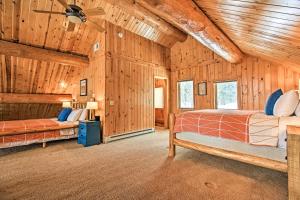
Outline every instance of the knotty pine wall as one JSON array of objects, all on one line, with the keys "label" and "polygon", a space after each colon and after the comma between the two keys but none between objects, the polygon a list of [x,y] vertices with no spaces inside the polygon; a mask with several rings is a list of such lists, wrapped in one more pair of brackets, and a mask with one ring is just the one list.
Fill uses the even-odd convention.
[{"label": "knotty pine wall", "polygon": [[[246,55],[242,62],[239,64],[231,64],[209,50],[190,37],[183,43],[176,43],[171,49],[171,106],[172,112],[180,112],[177,106],[177,81],[184,80],[194,80],[194,91],[195,109],[199,109],[214,108],[214,83],[217,81],[238,80],[239,106],[240,109],[263,110],[266,99],[270,93],[278,88],[282,88],[285,92],[292,89],[298,89],[298,83],[300,76],[300,71],[296,69],[296,67],[285,66],[255,57]],[[207,96],[197,96],[197,84],[203,81],[207,81]]]},{"label": "knotty pine wall", "polygon": [[[147,129],[154,128],[154,77],[157,76],[169,79],[169,70],[170,64],[169,49],[155,43],[107,22],[106,27],[106,59],[105,108],[105,122],[104,135],[108,136]],[[122,38],[117,36],[118,31],[124,33]]]},{"label": "knotty pine wall", "polygon": [[[90,50],[91,51],[89,55],[90,63],[88,67],[87,68],[83,68],[82,67],[81,72],[77,78],[77,82],[72,93],[73,99],[75,99],[80,102],[85,102],[90,101],[93,97],[93,93],[95,96],[95,100],[98,102],[99,106],[99,110],[96,111],[96,115],[100,115],[103,119],[104,115],[104,110],[105,88],[105,59],[106,61],[105,54],[105,33],[99,33],[95,42],[99,42],[100,46],[99,50],[95,52],[94,53],[91,45]],[[88,91],[87,96],[80,96],[80,80],[82,80],[83,79],[87,79],[88,81]]]},{"label": "knotty pine wall", "polygon": [[[77,83],[80,72],[80,68],[71,66],[65,66],[55,63],[10,56],[0,55],[0,93],[11,93],[34,94],[70,94],[73,92],[75,84]],[[1,103],[0,101],[0,120],[16,120],[21,119],[44,118],[48,118],[55,117],[61,108],[61,105],[53,104],[46,104],[42,103],[38,104],[31,104]],[[60,87],[60,81],[67,83],[67,87],[64,88]]]}]

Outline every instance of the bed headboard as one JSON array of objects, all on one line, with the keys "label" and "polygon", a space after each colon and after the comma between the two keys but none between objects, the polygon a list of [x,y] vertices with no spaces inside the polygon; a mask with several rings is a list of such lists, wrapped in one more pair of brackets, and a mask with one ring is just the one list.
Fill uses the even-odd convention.
[{"label": "bed headboard", "polygon": [[84,102],[72,102],[72,108],[77,109],[81,109],[86,108],[86,103]]}]

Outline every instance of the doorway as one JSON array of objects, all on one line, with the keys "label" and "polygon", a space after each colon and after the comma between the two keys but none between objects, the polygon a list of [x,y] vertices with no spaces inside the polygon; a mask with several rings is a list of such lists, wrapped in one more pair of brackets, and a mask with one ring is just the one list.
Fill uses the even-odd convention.
[{"label": "doorway", "polygon": [[154,118],[155,126],[158,127],[168,128],[168,82],[167,78],[165,78],[155,77],[154,82]]}]

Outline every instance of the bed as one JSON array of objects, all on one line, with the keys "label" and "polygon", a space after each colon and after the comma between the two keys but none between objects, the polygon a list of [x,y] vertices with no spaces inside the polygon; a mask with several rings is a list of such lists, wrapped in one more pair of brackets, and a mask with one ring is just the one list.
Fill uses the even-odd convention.
[{"label": "bed", "polygon": [[300,117],[283,117],[267,116],[260,112],[256,111],[226,110],[198,110],[196,111],[189,111],[178,114],[170,114],[169,156],[174,158],[176,151],[176,146],[192,149],[213,155],[235,160],[246,163],[279,171],[288,173],[289,185],[289,196],[295,196],[300,198],[300,126]]},{"label": "bed", "polygon": [[[44,148],[46,147],[46,143],[50,141],[70,139],[73,138],[77,138],[78,132],[79,121],[65,121],[61,122],[56,118],[52,118],[50,119],[34,119],[20,120],[4,121],[0,121],[0,148],[7,148],[11,147],[27,145],[35,143],[42,143]],[[85,103],[73,103],[73,108],[76,109],[85,108]]]},{"label": "bed", "polygon": [[0,148],[6,148],[15,146],[19,146],[31,144],[36,143],[42,143],[45,148],[46,142],[50,141],[66,139],[75,138],[77,137],[78,129],[78,122],[60,122],[55,119],[32,119],[28,120],[0,121]]}]

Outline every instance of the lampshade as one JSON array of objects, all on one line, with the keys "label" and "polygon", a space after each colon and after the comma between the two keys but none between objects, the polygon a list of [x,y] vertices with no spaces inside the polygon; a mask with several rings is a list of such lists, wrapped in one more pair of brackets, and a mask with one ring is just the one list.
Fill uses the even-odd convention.
[{"label": "lampshade", "polygon": [[72,107],[71,104],[71,102],[69,101],[64,101],[62,105],[62,107],[67,108]]},{"label": "lampshade", "polygon": [[87,103],[86,109],[95,110],[99,109],[98,108],[98,102],[90,102],[92,101],[88,102]]}]

